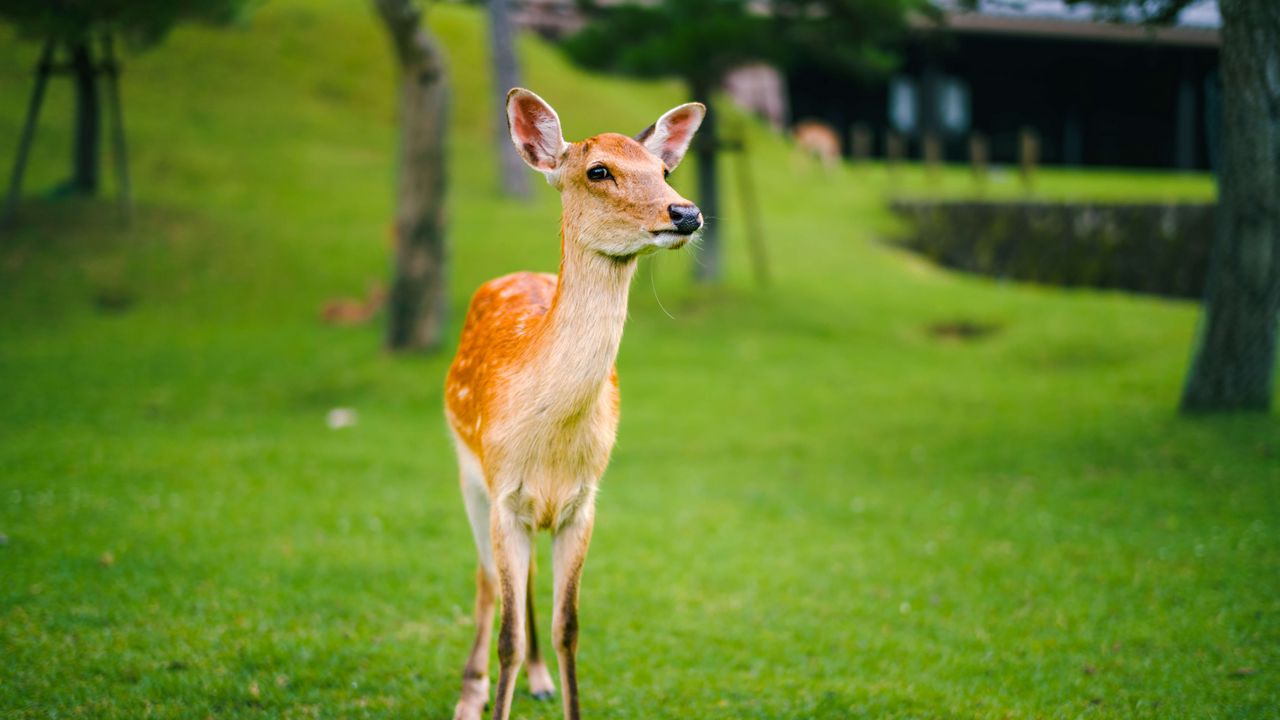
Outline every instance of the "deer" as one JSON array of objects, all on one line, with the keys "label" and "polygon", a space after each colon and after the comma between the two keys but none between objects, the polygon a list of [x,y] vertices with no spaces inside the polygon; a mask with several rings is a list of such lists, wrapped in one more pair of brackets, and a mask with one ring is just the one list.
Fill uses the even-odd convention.
[{"label": "deer", "polygon": [[797,151],[803,154],[813,156],[820,160],[825,169],[830,170],[838,164],[841,156],[841,145],[839,136],[829,124],[816,120],[803,120],[795,124],[792,132]]},{"label": "deer", "polygon": [[365,299],[347,298],[336,298],[326,302],[321,313],[322,320],[328,324],[342,326],[353,326],[365,324],[382,308],[386,300],[386,290],[382,283],[371,283]]},{"label": "deer", "polygon": [[547,102],[529,90],[514,87],[506,97],[506,113],[511,139],[519,156],[559,193],[562,207],[559,274],[519,272],[488,281],[473,294],[444,390],[445,415],[457,456],[462,497],[479,558],[474,611],[476,633],[464,669],[454,720],[479,720],[489,705],[489,656],[496,601],[501,605],[497,644],[500,665],[491,718],[508,720],[519,670],[524,664],[531,694],[540,701],[554,696],[555,687],[537,643],[533,593],[533,541],[536,531],[551,533],[553,572],[552,642],[558,661],[564,718],[580,720],[576,664],[579,585],[593,530],[597,490],[616,439],[620,405],[616,360],[625,324],[630,283],[641,255],[684,247],[704,225],[700,209],[667,184],[667,176],[679,165],[707,110],[696,101],[674,107],[635,137],[606,132],[572,144],[563,138],[559,116]]}]

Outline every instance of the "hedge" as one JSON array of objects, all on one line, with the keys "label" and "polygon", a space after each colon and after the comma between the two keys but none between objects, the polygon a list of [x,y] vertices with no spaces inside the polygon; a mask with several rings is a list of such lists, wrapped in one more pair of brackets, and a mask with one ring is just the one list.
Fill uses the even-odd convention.
[{"label": "hedge", "polygon": [[901,201],[891,204],[894,211],[912,221],[913,231],[894,242],[923,254],[944,266],[991,276],[1059,285],[1120,289],[1167,296],[1199,298],[1203,291],[1213,226],[1214,204],[1109,204],[1002,202],[945,202]]}]

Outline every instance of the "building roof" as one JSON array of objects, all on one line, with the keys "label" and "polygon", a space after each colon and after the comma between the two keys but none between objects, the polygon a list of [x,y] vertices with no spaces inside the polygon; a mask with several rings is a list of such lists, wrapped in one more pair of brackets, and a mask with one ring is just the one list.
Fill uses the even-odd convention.
[{"label": "building roof", "polygon": [[[1131,13],[1132,21],[1110,22],[1102,20],[1098,9],[1086,3],[1068,4],[1063,0],[978,0],[977,10],[965,10],[958,0],[940,0],[936,3],[944,10],[943,27],[958,34],[990,34],[1127,43],[1152,42],[1160,44],[1215,47],[1219,45],[1219,31],[1221,20],[1216,0],[1199,0],[1183,10],[1171,25],[1155,26],[1142,24],[1140,14]],[[933,28],[934,23],[922,19],[915,22],[918,28]]]}]

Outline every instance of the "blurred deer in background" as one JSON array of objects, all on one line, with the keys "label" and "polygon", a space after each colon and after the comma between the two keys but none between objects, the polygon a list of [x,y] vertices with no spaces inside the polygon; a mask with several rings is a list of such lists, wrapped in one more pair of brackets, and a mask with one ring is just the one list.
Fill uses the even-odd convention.
[{"label": "blurred deer in background", "polygon": [[816,120],[805,120],[797,123],[793,129],[793,136],[797,151],[815,157],[820,160],[825,168],[831,169],[835,167],[841,158],[841,144],[839,136],[830,125]]},{"label": "blurred deer in background", "polygon": [[475,611],[477,635],[465,668],[455,720],[480,719],[489,697],[488,658],[496,592],[500,594],[499,673],[492,718],[504,720],[509,716],[517,673],[526,659],[531,693],[538,699],[550,697],[555,688],[537,645],[533,605],[533,534],[541,529],[552,532],[554,592],[552,635],[559,666],[565,719],[580,718],[575,663],[579,582],[592,532],[596,491],[614,444],[620,411],[615,361],[626,317],[629,284],[640,255],[684,246],[703,223],[699,209],[667,184],[665,176],[679,164],[704,116],[705,107],[695,102],[675,107],[634,139],[609,132],[573,144],[564,141],[558,116],[550,106],[531,91],[516,88],[507,95],[507,116],[512,141],[522,158],[560,192],[562,203],[560,275],[521,272],[483,284],[471,300],[458,351],[445,382],[445,413],[455,441],[463,497],[479,555]]},{"label": "blurred deer in background", "polygon": [[363,324],[369,321],[385,304],[387,292],[383,284],[375,282],[370,285],[366,298],[362,300],[353,298],[339,298],[326,301],[321,314],[323,321],[329,324],[350,326]]}]

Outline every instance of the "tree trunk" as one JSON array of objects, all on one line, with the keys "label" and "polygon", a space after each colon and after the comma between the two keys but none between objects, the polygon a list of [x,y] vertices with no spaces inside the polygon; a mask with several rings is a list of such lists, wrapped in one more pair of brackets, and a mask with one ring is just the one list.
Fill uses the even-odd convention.
[{"label": "tree trunk", "polygon": [[695,255],[695,280],[704,283],[718,283],[722,276],[722,268],[719,202],[719,184],[717,162],[719,147],[716,112],[713,107],[714,86],[709,83],[695,83],[691,87],[694,100],[702,102],[708,109],[694,141],[694,150],[698,165],[698,197],[694,200],[703,213],[705,223],[701,241]]},{"label": "tree trunk", "polygon": [[1272,0],[1221,0],[1222,40],[1223,120],[1218,212],[1199,344],[1181,401],[1183,411],[1269,410],[1272,401],[1280,298],[1280,4]]},{"label": "tree trunk", "polygon": [[445,62],[441,52],[420,24],[421,14],[414,0],[374,0],[388,32],[400,67],[400,150],[396,211],[396,255],[388,306],[387,345],[394,350],[434,350],[441,345],[446,314],[445,243],[445,143],[448,92]]},{"label": "tree trunk", "polygon": [[495,133],[496,153],[498,157],[501,188],[510,197],[529,198],[528,170],[513,146],[507,125],[506,98],[510,89],[520,85],[518,60],[514,46],[514,35],[509,13],[509,0],[489,0],[491,59],[496,118]]},{"label": "tree trunk", "polygon": [[102,45],[103,70],[106,80],[107,102],[111,116],[111,137],[112,153],[115,165],[116,193],[122,214],[127,219],[131,212],[131,185],[128,170],[128,159],[119,79],[121,68],[116,56],[114,46],[114,39],[110,34],[103,36]]},{"label": "tree trunk", "polygon": [[89,40],[86,38],[73,43],[70,47],[75,100],[74,137],[72,164],[72,175],[68,183],[68,190],[74,194],[95,195],[99,185],[100,131],[101,117],[96,69]]},{"label": "tree trunk", "polygon": [[34,135],[48,80],[52,71],[52,62],[55,50],[55,40],[47,39],[36,67],[35,81],[10,178],[10,182],[3,208],[0,212],[0,226],[8,225],[14,220],[31,145]]}]

